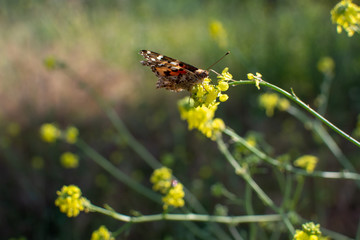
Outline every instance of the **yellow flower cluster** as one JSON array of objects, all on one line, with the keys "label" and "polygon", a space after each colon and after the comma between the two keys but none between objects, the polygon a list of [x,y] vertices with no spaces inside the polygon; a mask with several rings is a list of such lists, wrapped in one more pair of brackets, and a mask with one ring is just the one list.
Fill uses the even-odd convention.
[{"label": "yellow flower cluster", "polygon": [[169,206],[177,207],[181,207],[184,206],[185,202],[183,198],[184,198],[185,194],[183,189],[183,185],[181,183],[177,183],[177,181],[169,190],[167,194],[162,198],[162,200],[164,204],[163,207],[165,211]]},{"label": "yellow flower cluster", "polygon": [[320,230],[320,225],[318,224],[315,225],[313,222],[309,222],[302,225],[302,230],[296,230],[296,232],[293,238],[293,240],[328,240],[329,238],[322,236],[322,234]]},{"label": "yellow flower cluster", "polygon": [[55,205],[59,207],[61,212],[66,213],[68,217],[76,217],[80,212],[81,211],[87,211],[86,207],[89,203],[89,201],[85,198],[80,196],[82,195],[81,191],[77,186],[73,185],[68,185],[70,186],[63,186],[61,190],[62,191],[57,191],[58,198],[55,201]]},{"label": "yellow flower cluster", "polygon": [[153,183],[153,190],[161,192],[163,194],[167,193],[168,189],[171,187],[172,171],[172,170],[166,167],[164,167],[154,170],[153,174],[151,175],[150,182]]},{"label": "yellow flower cluster", "polygon": [[219,101],[224,102],[228,99],[228,95],[221,93],[226,91],[230,88],[228,82],[234,77],[228,72],[228,68],[225,68],[220,75],[216,76],[219,80],[217,84],[218,85],[215,85],[211,84],[211,79],[207,78],[204,80],[202,84],[199,84],[195,85],[191,92],[192,96],[191,96],[194,101],[194,105],[195,107],[199,106],[203,106],[210,107],[214,105],[217,105],[217,98],[219,98]]},{"label": "yellow flower cluster", "polygon": [[196,128],[206,136],[214,141],[218,135],[221,131],[225,129],[225,125],[222,119],[218,118],[214,119],[214,115],[218,105],[214,105],[210,107],[203,106],[199,106],[194,108],[190,107],[187,107],[188,99],[186,98],[181,101],[179,101],[178,105],[181,117],[181,119],[188,121],[188,129],[190,130]]},{"label": "yellow flower cluster", "polygon": [[163,168],[156,169],[153,173],[150,179],[150,180],[153,184],[153,189],[160,192],[164,195],[162,199],[162,200],[164,204],[162,209],[167,210],[169,206],[178,207],[182,207],[185,203],[183,197],[184,199],[185,194],[183,189],[183,185],[175,180],[172,179],[172,170],[166,167],[161,167]]},{"label": "yellow flower cluster", "polygon": [[77,128],[72,126],[68,127],[65,131],[64,137],[67,143],[72,144],[76,143],[78,135],[79,135],[79,132]]},{"label": "yellow flower cluster", "polygon": [[42,140],[44,140],[46,142],[50,142],[50,143],[54,142],[60,137],[61,133],[61,131],[57,128],[55,124],[45,123],[47,124],[43,124],[40,128],[40,133]]},{"label": "yellow flower cluster", "polygon": [[322,57],[319,61],[317,65],[318,70],[324,74],[328,74],[332,75],[334,71],[335,65],[335,64],[334,60],[330,57]]},{"label": "yellow flower cluster", "polygon": [[341,33],[343,28],[346,31],[349,37],[353,36],[355,32],[356,32],[360,33],[360,7],[353,3],[352,4],[352,0],[343,0],[340,2],[331,10],[332,20],[333,23],[337,24],[337,33]]},{"label": "yellow flower cluster", "polygon": [[61,165],[65,168],[74,168],[78,167],[79,163],[79,159],[78,156],[70,152],[64,152],[60,157],[60,161]]},{"label": "yellow flower cluster", "polygon": [[114,236],[113,238],[111,232],[104,226],[102,225],[100,228],[92,233],[91,240],[115,240]]},{"label": "yellow flower cluster", "polygon": [[281,98],[275,93],[266,93],[261,95],[260,94],[259,101],[260,106],[264,107],[266,111],[266,115],[269,117],[273,116],[275,107],[276,107],[280,110],[283,111],[287,110],[290,106],[290,102],[286,99],[285,98]]},{"label": "yellow flower cluster", "polygon": [[294,165],[298,167],[304,168],[308,173],[312,173],[314,170],[318,161],[318,158],[315,156],[309,155],[305,155],[295,160]]},{"label": "yellow flower cluster", "polygon": [[204,80],[202,84],[199,84],[193,87],[191,99],[185,98],[179,101],[178,104],[179,112],[180,110],[181,119],[187,120],[189,130],[196,128],[206,136],[214,141],[220,132],[221,133],[225,128],[225,125],[222,119],[218,118],[214,118],[215,112],[220,102],[224,102],[228,100],[228,95],[221,93],[228,90],[229,86],[228,82],[232,79],[232,75],[228,72],[228,68],[225,68],[222,72],[222,74],[218,76],[219,82],[215,85],[211,84],[211,80],[208,78]]},{"label": "yellow flower cluster", "polygon": [[49,123],[45,123],[47,124],[43,124],[40,128],[40,135],[43,141],[51,143],[54,142],[58,139],[64,139],[67,143],[72,144],[76,143],[78,135],[79,134],[78,129],[72,126],[67,128],[65,131],[61,131],[55,124]]}]

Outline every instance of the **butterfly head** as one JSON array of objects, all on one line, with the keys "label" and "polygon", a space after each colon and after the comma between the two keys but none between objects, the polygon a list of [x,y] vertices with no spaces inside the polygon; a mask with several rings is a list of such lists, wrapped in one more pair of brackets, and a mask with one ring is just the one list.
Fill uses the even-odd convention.
[{"label": "butterfly head", "polygon": [[203,80],[203,79],[208,77],[209,76],[209,72],[206,70],[201,69],[197,69],[195,72],[195,73],[198,77],[199,79]]}]

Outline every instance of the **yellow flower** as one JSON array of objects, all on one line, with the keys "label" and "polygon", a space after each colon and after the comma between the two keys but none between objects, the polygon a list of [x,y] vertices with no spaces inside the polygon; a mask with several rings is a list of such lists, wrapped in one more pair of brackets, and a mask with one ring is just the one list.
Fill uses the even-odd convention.
[{"label": "yellow flower", "polygon": [[78,156],[70,152],[65,152],[60,156],[60,160],[61,164],[64,168],[74,168],[78,167],[79,163],[79,159]]},{"label": "yellow flower", "polygon": [[81,211],[87,211],[86,207],[89,203],[89,201],[85,198],[80,195],[82,195],[81,191],[77,186],[73,185],[68,185],[70,186],[63,186],[61,190],[62,191],[57,191],[58,198],[55,201],[55,205],[59,207],[61,212],[66,213],[68,217],[76,217],[80,212]]},{"label": "yellow flower", "polygon": [[100,228],[92,233],[91,240],[115,240],[114,236],[113,238],[111,232],[104,226],[102,225]]},{"label": "yellow flower", "polygon": [[223,26],[221,22],[217,21],[213,21],[209,24],[209,28],[210,36],[217,42],[220,47],[225,48],[227,45],[227,33]]},{"label": "yellow flower", "polygon": [[70,143],[71,144],[72,144],[76,143],[78,135],[79,135],[79,132],[77,128],[72,126],[70,127],[68,127],[65,132],[65,138],[66,142]]},{"label": "yellow flower", "polygon": [[203,106],[201,107],[191,108],[187,110],[179,105],[180,112],[182,112],[182,119],[187,120],[189,130],[196,128],[206,136],[215,141],[217,134],[225,128],[224,122],[220,119],[214,119],[214,114],[217,108],[217,105],[214,105],[210,107]]},{"label": "yellow flower", "polygon": [[218,87],[220,91],[227,91],[229,88],[229,84],[225,81],[221,81],[218,83]]},{"label": "yellow flower", "polygon": [[47,142],[55,142],[58,137],[59,137],[61,133],[60,131],[54,124],[46,123],[47,124],[43,124],[40,129],[40,134],[42,139]]},{"label": "yellow flower", "polygon": [[254,79],[254,75],[252,73],[248,73],[247,76],[248,80],[253,80]]},{"label": "yellow flower", "polygon": [[221,97],[222,93],[220,93],[226,91],[230,88],[229,87],[228,81],[232,80],[232,75],[228,72],[228,68],[225,68],[219,76],[218,75],[219,80],[217,84],[215,85],[211,83],[211,79],[207,78],[204,80],[202,84],[198,84],[194,86],[191,93],[191,97],[194,101],[194,107],[200,106],[205,105],[203,106],[209,107],[217,103],[217,97]]},{"label": "yellow flower", "polygon": [[285,98],[281,98],[275,93],[266,93],[259,96],[259,105],[265,108],[266,112],[266,115],[269,117],[273,116],[275,107],[276,107],[280,110],[283,111],[287,110],[290,106],[290,102],[286,99]]},{"label": "yellow flower", "polygon": [[212,122],[212,131],[216,132],[220,132],[224,130],[225,128],[225,124],[222,119],[218,118],[215,118]]},{"label": "yellow flower", "polygon": [[150,180],[153,185],[153,189],[162,193],[165,194],[171,186],[172,172],[172,170],[166,167],[161,167],[163,168],[156,169],[151,176]]},{"label": "yellow flower", "polygon": [[266,115],[269,117],[273,116],[275,107],[277,106],[279,98],[277,94],[273,93],[267,93],[260,95],[259,100],[259,102],[260,106],[264,107],[266,111]]},{"label": "yellow flower", "polygon": [[184,202],[183,198],[185,194],[183,190],[183,185],[175,180],[172,179],[172,170],[166,167],[161,167],[163,168],[156,169],[153,173],[150,179],[150,180],[153,184],[153,189],[160,192],[164,195],[162,199],[162,200],[164,204],[163,206],[164,210],[167,210],[169,206],[177,207],[181,207],[183,206],[185,202]]},{"label": "yellow flower", "polygon": [[262,78],[262,74],[258,72],[256,72],[256,75],[252,74],[253,73],[248,73],[247,76],[248,80],[254,80],[255,82],[255,86],[258,87],[256,88],[260,90],[260,82],[263,81]]},{"label": "yellow flower", "polygon": [[318,224],[315,225],[313,222],[309,222],[302,225],[302,230],[296,230],[296,232],[293,238],[293,240],[325,240],[329,238],[322,236],[322,234],[320,230],[320,225]]},{"label": "yellow flower", "polygon": [[324,74],[331,74],[332,76],[335,67],[335,63],[333,59],[330,57],[324,57],[320,59],[317,65],[318,70]]},{"label": "yellow flower", "polygon": [[217,105],[214,105],[210,107],[203,106],[201,107],[191,108],[186,111],[185,109],[180,107],[181,108],[180,112],[183,112],[182,116],[184,117],[182,118],[188,121],[188,126],[189,130],[196,128],[206,136],[214,141],[219,133],[223,130],[224,130],[225,126],[224,122],[220,119],[219,118],[215,119],[212,118],[214,118],[214,114],[217,108]]},{"label": "yellow flower", "polygon": [[183,186],[181,183],[177,183],[175,186],[171,187],[167,194],[162,198],[162,200],[164,204],[163,207],[165,211],[169,206],[177,207],[181,207],[184,206],[184,202],[185,204],[183,197],[184,199],[185,194],[183,190]]},{"label": "yellow flower", "polygon": [[220,80],[227,81],[233,80],[233,78],[232,74],[231,74],[228,72],[229,68],[227,67],[225,68],[224,68],[221,74],[216,77],[220,79]]},{"label": "yellow flower", "polygon": [[189,130],[196,128],[202,133],[209,138],[215,141],[217,137],[225,128],[224,121],[218,118],[214,120],[215,112],[220,102],[224,102],[228,100],[229,96],[226,94],[222,94],[222,92],[227,91],[229,87],[228,81],[232,80],[232,75],[228,71],[226,67],[218,77],[220,79],[217,84],[218,85],[211,84],[211,79],[208,78],[204,80],[202,84],[195,85],[192,91],[191,99],[185,98],[179,101],[178,102],[178,106],[181,117],[182,120],[187,120]]},{"label": "yellow flower", "polygon": [[350,0],[342,0],[342,1],[335,5],[335,6],[331,11],[331,18],[333,23],[337,24],[337,32],[340,33],[342,32],[342,28],[347,32],[349,37],[354,36],[352,35],[356,32],[360,33],[360,8]]},{"label": "yellow flower", "polygon": [[255,136],[251,135],[250,135],[246,138],[246,142],[249,146],[254,147],[255,147],[257,143],[256,144],[256,140]]},{"label": "yellow flower", "polygon": [[219,97],[220,102],[224,102],[228,100],[229,96],[226,94],[221,94]]},{"label": "yellow flower", "polygon": [[283,111],[287,110],[290,106],[290,102],[286,99],[284,98],[280,98],[278,101],[277,108],[278,106],[279,110]]},{"label": "yellow flower", "polygon": [[308,173],[312,173],[314,170],[318,161],[318,158],[314,156],[310,155],[305,155],[295,160],[294,165],[298,167],[304,168]]}]

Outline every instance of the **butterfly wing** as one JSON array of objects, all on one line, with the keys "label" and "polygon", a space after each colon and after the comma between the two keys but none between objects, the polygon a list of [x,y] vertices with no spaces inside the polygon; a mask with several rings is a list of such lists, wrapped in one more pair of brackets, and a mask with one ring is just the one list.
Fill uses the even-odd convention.
[{"label": "butterfly wing", "polygon": [[208,72],[204,70],[195,67],[189,64],[180,61],[152,51],[146,50],[141,50],[140,54],[146,59],[140,63],[146,66],[149,66],[159,79],[157,82],[157,88],[163,88],[174,91],[181,91],[185,90],[190,91],[193,86],[198,83],[202,82],[204,78],[208,76]]}]

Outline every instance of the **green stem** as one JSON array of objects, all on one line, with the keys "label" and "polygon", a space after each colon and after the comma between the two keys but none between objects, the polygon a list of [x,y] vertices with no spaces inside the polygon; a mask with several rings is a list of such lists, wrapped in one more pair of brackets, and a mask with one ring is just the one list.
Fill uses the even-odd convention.
[{"label": "green stem", "polygon": [[[253,202],[252,197],[252,190],[248,183],[247,185],[246,183],[245,194],[245,208],[246,214],[251,215],[255,214],[254,213],[253,205],[252,202]],[[257,239],[257,233],[256,226],[253,222],[249,227],[249,240],[252,240]]]},{"label": "green stem", "polygon": [[324,78],[320,87],[320,93],[318,97],[319,100],[320,98],[320,105],[317,110],[319,114],[324,115],[325,115],[328,104],[330,93],[331,84],[332,84],[334,78],[332,73],[330,71],[324,73]]},{"label": "green stem", "polygon": [[[276,86],[265,81],[260,81],[259,84],[265,86],[269,87],[285,96],[293,101],[303,108],[322,122],[340,135],[360,148],[360,142],[356,140],[349,135],[344,132],[326,119],[314,110],[311,108],[297,97],[293,91],[290,95],[290,93]],[[228,84],[230,85],[251,84],[255,84],[255,81],[248,80],[245,81],[235,81]]]},{"label": "green stem", "polygon": [[273,165],[294,173],[306,176],[317,177],[327,178],[334,179],[343,179],[356,180],[360,180],[360,174],[349,172],[331,172],[315,171],[311,173],[301,169],[295,168],[292,166],[288,164],[282,163],[275,159],[268,156],[263,152],[256,148],[248,144],[245,139],[236,134],[235,132],[228,128],[226,128],[223,132],[229,136],[233,139],[233,141],[240,143],[259,158]]},{"label": "green stem", "polygon": [[199,214],[156,214],[152,215],[132,216],[117,213],[113,211],[106,209],[91,204],[87,206],[89,210],[94,212],[98,212],[124,222],[140,223],[158,221],[168,220],[173,221],[186,221],[209,222],[213,222],[236,225],[240,223],[263,222],[268,222],[281,221],[281,216],[277,214],[261,215],[234,216],[219,216]]},{"label": "green stem", "polygon": [[296,207],[299,201],[301,194],[303,190],[304,182],[304,178],[303,176],[299,176],[297,179],[297,183],[292,200],[292,205],[291,203],[290,209],[292,210],[296,209]]},{"label": "green stem", "polygon": [[[340,148],[333,139],[330,135],[321,124],[317,121],[312,120],[306,115],[301,111],[296,108],[292,107],[291,107],[286,111],[288,112],[295,117],[305,124],[309,126],[314,130],[327,146],[329,149],[334,155],[342,166],[346,169],[351,172],[356,172],[355,168],[350,161],[349,161]],[[356,181],[357,186],[360,187],[360,181]]]},{"label": "green stem", "polygon": [[283,213],[281,209],[279,209],[267,195],[253,179],[245,168],[241,167],[231,154],[223,141],[221,137],[220,136],[217,140],[218,146],[220,150],[224,155],[231,165],[234,167],[236,174],[240,175],[250,186],[257,194],[258,196],[263,202],[266,206],[268,206],[281,215],[284,223],[288,229],[291,234],[295,234],[295,230],[287,216]]},{"label": "green stem", "polygon": [[156,202],[161,203],[161,200],[160,195],[138,183],[129,177],[120,170],[113,165],[106,159],[92,148],[83,141],[79,139],[78,140],[76,144],[88,157],[94,161],[112,175],[117,179],[136,191],[141,194]]}]

